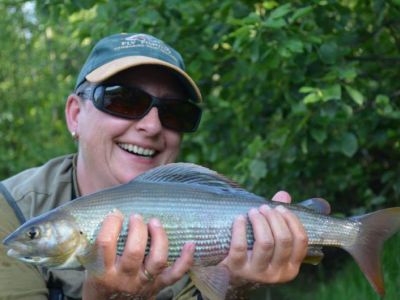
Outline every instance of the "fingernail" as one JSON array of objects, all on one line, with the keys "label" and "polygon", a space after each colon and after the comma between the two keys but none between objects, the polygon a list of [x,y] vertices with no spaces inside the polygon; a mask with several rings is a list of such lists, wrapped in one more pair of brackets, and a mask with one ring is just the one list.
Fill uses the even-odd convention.
[{"label": "fingernail", "polygon": [[235,221],[240,221],[241,222],[246,221],[246,217],[243,215],[239,215],[235,217]]},{"label": "fingernail", "polygon": [[108,215],[112,215],[114,216],[121,217],[123,218],[124,216],[120,210],[116,209],[112,209],[109,213]]},{"label": "fingernail", "polygon": [[258,210],[259,209],[253,208],[250,209],[248,214],[251,215],[253,215],[259,213]]},{"label": "fingernail", "polygon": [[282,213],[284,213],[288,211],[288,209],[281,205],[279,205],[276,207],[276,211],[277,210]]},{"label": "fingernail", "polygon": [[154,218],[152,219],[151,219],[149,223],[153,226],[156,227],[162,227],[162,225],[160,221],[158,219]]},{"label": "fingernail", "polygon": [[271,208],[269,205],[265,204],[264,204],[262,205],[261,205],[260,209],[267,211],[272,209]]},{"label": "fingernail", "polygon": [[272,199],[274,200],[279,199],[286,199],[288,195],[289,194],[285,191],[278,191],[273,197]]},{"label": "fingernail", "polygon": [[135,214],[134,213],[133,218],[140,221],[143,221],[143,217],[139,214]]},{"label": "fingernail", "polygon": [[271,210],[271,207],[266,204],[265,204],[261,206],[260,205],[259,211],[263,213],[266,213]]}]

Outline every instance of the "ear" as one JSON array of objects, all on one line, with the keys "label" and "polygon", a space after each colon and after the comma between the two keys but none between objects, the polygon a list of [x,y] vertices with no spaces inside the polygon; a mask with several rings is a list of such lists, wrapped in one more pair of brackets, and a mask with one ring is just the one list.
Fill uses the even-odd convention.
[{"label": "ear", "polygon": [[66,120],[68,128],[71,134],[75,132],[77,134],[79,134],[78,130],[79,120],[79,114],[81,110],[81,101],[79,97],[75,94],[71,94],[67,99],[66,103],[65,112]]}]

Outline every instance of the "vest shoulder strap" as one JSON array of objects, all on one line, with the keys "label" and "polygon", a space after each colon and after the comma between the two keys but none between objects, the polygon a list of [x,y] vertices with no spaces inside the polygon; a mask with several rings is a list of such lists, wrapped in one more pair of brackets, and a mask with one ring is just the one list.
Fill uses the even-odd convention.
[{"label": "vest shoulder strap", "polygon": [[1,181],[0,183],[0,191],[4,196],[6,200],[10,206],[14,211],[16,216],[22,225],[26,220],[21,210],[17,204],[14,198],[7,189]]}]

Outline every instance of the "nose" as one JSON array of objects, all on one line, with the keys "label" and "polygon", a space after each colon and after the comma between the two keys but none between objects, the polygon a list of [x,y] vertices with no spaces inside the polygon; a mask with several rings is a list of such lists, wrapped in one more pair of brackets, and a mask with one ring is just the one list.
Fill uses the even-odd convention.
[{"label": "nose", "polygon": [[158,109],[154,106],[144,117],[140,119],[136,122],[136,126],[137,130],[146,132],[150,135],[155,135],[161,132],[162,128],[162,126],[161,122],[159,118]]}]

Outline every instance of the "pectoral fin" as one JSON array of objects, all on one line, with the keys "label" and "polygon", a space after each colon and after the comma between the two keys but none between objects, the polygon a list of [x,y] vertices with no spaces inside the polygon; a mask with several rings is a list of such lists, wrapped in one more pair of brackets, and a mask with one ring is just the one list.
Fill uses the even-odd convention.
[{"label": "pectoral fin", "polygon": [[86,250],[86,251],[76,256],[78,261],[79,261],[84,268],[92,275],[93,275],[97,277],[103,274],[105,269],[104,264],[102,251],[97,247],[94,245],[90,247]]},{"label": "pectoral fin", "polygon": [[230,278],[228,269],[222,266],[211,266],[209,267],[193,267],[189,273],[192,280],[203,296],[211,300],[221,300],[225,299],[229,284],[229,280]]}]

